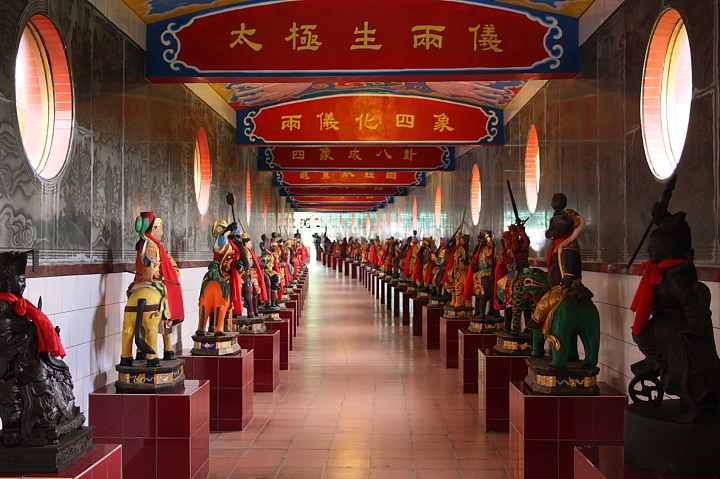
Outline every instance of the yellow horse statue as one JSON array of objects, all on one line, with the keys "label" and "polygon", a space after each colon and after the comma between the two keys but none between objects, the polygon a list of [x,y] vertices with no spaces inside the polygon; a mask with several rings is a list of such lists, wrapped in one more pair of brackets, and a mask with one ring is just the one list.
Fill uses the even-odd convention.
[{"label": "yellow horse statue", "polygon": [[156,285],[163,288],[162,283],[152,283],[140,282],[132,290],[125,308],[122,335],[122,348],[120,366],[133,366],[132,351],[132,342],[134,338],[137,349],[137,360],[147,359],[147,367],[160,367],[161,363],[157,355],[158,345],[157,337],[159,333],[163,334],[164,351],[163,360],[176,360],[174,349],[172,345],[172,332],[165,329],[162,320],[162,308],[163,295]]}]

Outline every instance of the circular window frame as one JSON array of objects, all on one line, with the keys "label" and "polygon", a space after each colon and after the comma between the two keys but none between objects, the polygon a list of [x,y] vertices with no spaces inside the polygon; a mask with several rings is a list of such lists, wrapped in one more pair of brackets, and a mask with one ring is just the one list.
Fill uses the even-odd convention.
[{"label": "circular window frame", "polygon": [[418,209],[417,196],[413,196],[413,230],[417,231],[418,227]]},{"label": "circular window frame", "polygon": [[470,200],[473,225],[477,225],[479,222],[480,214],[482,206],[482,196],[481,179],[479,167],[476,163],[472,169],[471,186],[471,196]]},{"label": "circular window frame", "polygon": [[538,202],[540,187],[540,176],[541,158],[539,146],[539,139],[537,129],[534,124],[529,127],[525,159],[525,187],[526,203],[530,214],[534,214],[536,210]]},{"label": "circular window frame", "polygon": [[246,189],[245,193],[246,207],[246,216],[247,222],[249,225],[251,220],[252,206],[252,188],[251,173],[250,166],[248,166],[246,172]]},{"label": "circular window frame", "polygon": [[[62,38],[54,22],[45,14],[36,14],[31,17],[24,28],[16,49],[14,74],[15,86],[15,113],[17,117],[20,142],[30,167],[39,178],[48,181],[57,179],[67,164],[73,135],[74,117],[74,96],[69,64]],[[28,46],[33,57],[29,74],[35,77],[24,81],[25,73],[19,79],[18,70],[24,41],[33,41]],[[34,102],[27,102],[28,95],[19,93],[18,85],[22,83],[29,83],[37,88]],[[19,102],[25,103],[25,110],[19,110]]]},{"label": "circular window frame", "polygon": [[442,191],[441,186],[442,185],[438,184],[436,189],[435,198],[435,223],[436,229],[440,229],[442,225]]},{"label": "circular window frame", "polygon": [[195,143],[194,159],[193,163],[195,195],[196,202],[199,212],[203,216],[209,211],[210,193],[212,180],[211,157],[208,137],[206,131],[201,127],[198,132]]},{"label": "circular window frame", "polygon": [[[668,9],[661,14],[653,29],[644,64],[641,98],[641,119],[643,142],[647,163],[654,177],[661,181],[668,180],[675,172],[681,160],[682,152],[686,143],[692,102],[692,58],[686,24],[680,13],[674,9]],[[678,66],[687,60],[687,67],[690,84],[683,92],[677,92]],[[678,115],[676,108],[680,102],[687,109],[686,121],[681,127],[677,119]],[[682,141],[673,139],[682,129]],[[687,48],[687,58],[681,58],[683,47]],[[668,112],[668,105],[672,105],[672,112]],[[669,102],[671,95],[673,101]]]}]

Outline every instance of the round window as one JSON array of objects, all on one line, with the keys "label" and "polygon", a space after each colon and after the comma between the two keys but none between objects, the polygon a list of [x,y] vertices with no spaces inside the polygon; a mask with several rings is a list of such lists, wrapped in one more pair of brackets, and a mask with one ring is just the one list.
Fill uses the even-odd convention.
[{"label": "round window", "polygon": [[527,144],[525,166],[525,190],[528,209],[532,215],[535,211],[537,206],[540,182],[540,160],[539,143],[537,131],[533,124],[529,131]]},{"label": "round window", "polygon": [[16,58],[15,71],[15,84],[16,106],[20,133],[26,154],[32,166],[39,176],[50,180],[59,174],[67,159],[73,124],[73,99],[72,86],[65,49],[58,31],[50,19],[42,15],[37,15],[32,17],[22,34]]},{"label": "round window", "polygon": [[196,202],[201,215],[205,215],[209,206],[211,178],[212,180],[211,170],[210,149],[207,135],[204,129],[200,128],[195,142],[194,163],[194,182]]},{"label": "round window", "polygon": [[368,214],[366,218],[366,236],[370,236],[371,225],[371,221],[370,214]]},{"label": "round window", "polygon": [[356,233],[356,215],[354,212],[352,215],[351,224],[351,228],[353,233]]},{"label": "round window", "polygon": [[440,229],[442,225],[442,198],[441,187],[438,183],[436,190],[435,203],[435,224],[437,229]]},{"label": "round window", "polygon": [[[250,221],[252,210],[252,190],[251,173],[249,165],[247,168],[246,175],[246,217],[249,225]],[[267,219],[267,214],[265,216]]]},{"label": "round window", "polygon": [[416,230],[418,229],[418,209],[417,198],[415,195],[413,198],[413,229]]},{"label": "round window", "polygon": [[399,229],[402,229],[402,217],[401,206],[398,202],[397,207],[397,225]]},{"label": "round window", "polygon": [[668,179],[674,172],[680,159],[687,135],[692,97],[692,71],[690,47],[686,27],[678,11],[669,9],[660,19],[655,28],[647,55],[643,80],[642,101],[642,118],[644,146],[648,163],[653,174],[660,180]]},{"label": "round window", "polygon": [[481,185],[480,172],[477,164],[473,166],[471,182],[471,208],[472,220],[474,225],[478,225],[481,208]]}]

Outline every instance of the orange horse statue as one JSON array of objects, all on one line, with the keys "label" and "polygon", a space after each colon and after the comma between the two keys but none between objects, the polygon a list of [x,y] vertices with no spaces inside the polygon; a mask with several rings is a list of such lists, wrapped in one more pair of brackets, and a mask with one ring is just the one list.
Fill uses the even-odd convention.
[{"label": "orange horse statue", "polygon": [[214,336],[221,336],[230,331],[227,321],[228,312],[231,312],[231,290],[229,285],[222,277],[220,273],[220,262],[212,261],[208,267],[208,271],[203,280],[200,293],[199,304],[199,318],[198,329],[195,334],[198,336],[203,336],[210,333],[211,324],[207,324],[208,328],[206,331],[206,325],[211,315],[214,319]]}]

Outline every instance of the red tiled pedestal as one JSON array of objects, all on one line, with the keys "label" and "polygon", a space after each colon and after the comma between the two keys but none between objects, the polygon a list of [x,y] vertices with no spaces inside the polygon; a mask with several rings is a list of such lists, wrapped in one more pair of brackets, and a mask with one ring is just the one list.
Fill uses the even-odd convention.
[{"label": "red tiled pedestal", "polygon": [[350,276],[350,272],[352,263],[352,261],[348,259],[346,259],[344,260],[343,271],[345,276]]},{"label": "red tiled pedestal", "polygon": [[423,306],[425,306],[429,303],[429,299],[425,298],[419,298],[416,296],[410,298],[410,302],[412,306],[411,321],[411,331],[413,336],[423,336],[423,317],[422,319]]},{"label": "red tiled pedestal", "polygon": [[494,334],[485,334],[486,347],[478,349],[477,376],[478,408],[479,419],[486,432],[509,432],[510,407],[509,390],[508,386],[511,381],[523,381],[527,374],[528,368],[525,362],[526,356],[503,355],[495,351],[493,347],[497,339]]},{"label": "red tiled pedestal", "polygon": [[32,478],[57,479],[122,479],[122,446],[119,444],[96,444],[96,449],[78,460],[73,464],[65,469],[57,473],[35,473],[18,475],[18,473],[12,473],[0,474],[0,478],[28,479]]},{"label": "red tiled pedestal", "polygon": [[620,446],[574,446],[574,479],[716,479],[710,476],[682,476],[666,474],[662,474],[640,469],[625,463],[624,456],[624,448]]},{"label": "red tiled pedestal", "polygon": [[429,307],[426,304],[421,307],[421,332],[423,345],[428,349],[440,349],[440,319],[443,313],[443,308]]},{"label": "red tiled pedestal", "polygon": [[334,271],[337,271],[338,267],[338,263],[339,259],[338,257],[333,255],[332,257],[331,255],[331,266]]},{"label": "red tiled pedestal", "polygon": [[535,393],[522,382],[512,381],[510,387],[510,477],[528,479],[561,479],[572,478],[574,473],[574,446],[622,446],[624,410],[628,402],[627,396],[603,383],[599,383],[600,393],[593,396],[552,396]]},{"label": "red tiled pedestal", "polygon": [[[289,325],[289,336],[288,340],[289,346],[289,351],[293,351],[294,348],[295,326],[296,321],[295,320],[297,313],[295,309],[290,307],[286,302],[286,309],[280,311],[280,317],[283,319],[288,321]],[[282,336],[281,341],[282,343]]]},{"label": "red tiled pedestal", "polygon": [[[393,287],[393,298],[392,305],[393,317],[400,317],[401,307],[400,293],[406,291],[406,288],[397,285]],[[404,321],[403,324],[407,324]]]},{"label": "red tiled pedestal", "polygon": [[180,357],[185,360],[185,374],[188,379],[201,380],[208,380],[210,384],[210,431],[243,431],[253,418],[254,378],[254,350],[243,349],[231,355],[219,356],[201,356],[191,355],[189,350],[185,350]]},{"label": "red tiled pedestal", "polygon": [[461,391],[465,394],[478,394],[478,349],[492,348],[496,342],[496,338],[494,334],[487,334],[473,333],[466,329],[462,329],[458,331],[458,366],[459,370],[458,375]]},{"label": "red tiled pedestal", "polygon": [[357,279],[358,277],[358,269],[359,265],[357,263],[353,262],[352,262],[350,266],[351,268],[351,279]]},{"label": "red tiled pedestal", "polygon": [[265,325],[268,331],[276,330],[280,332],[280,341],[279,346],[280,356],[280,370],[288,370],[289,366],[290,339],[292,336],[290,320],[284,318],[280,321],[266,321]]},{"label": "red tiled pedestal", "polygon": [[164,479],[205,479],[209,474],[210,394],[209,380],[186,380],[184,386],[172,392],[157,394],[119,394],[111,384],[89,394],[90,425],[95,426],[94,441],[99,444],[122,444],[123,477],[135,479],[153,478]]},{"label": "red tiled pedestal", "polygon": [[[291,299],[285,304],[288,309],[293,311],[293,336],[296,337],[297,335],[297,329],[299,326],[299,320],[301,311],[298,305],[298,300],[293,300]],[[291,296],[299,296],[296,294],[292,294]]]},{"label": "red tiled pedestal", "polygon": [[[299,326],[299,321],[302,316],[302,312],[304,305],[304,300],[302,292],[303,288],[299,287],[299,289],[296,289],[295,292],[290,294],[290,301],[295,301],[297,304],[297,309],[296,313],[298,324]],[[292,306],[287,306],[290,307]]]},{"label": "red tiled pedestal", "polygon": [[378,279],[378,288],[380,304],[385,304],[386,289],[387,285],[387,281],[385,277],[383,276],[383,277]]},{"label": "red tiled pedestal", "polygon": [[402,292],[402,325],[410,325],[410,307],[412,298],[416,298],[417,294],[416,292],[409,292],[406,290]]},{"label": "red tiled pedestal", "polygon": [[280,331],[276,330],[269,330],[262,334],[242,334],[237,337],[238,343],[244,349],[254,349],[254,392],[273,392],[279,384],[280,356]]},{"label": "red tiled pedestal", "polygon": [[445,318],[441,316],[439,320],[439,339],[440,359],[442,364],[447,368],[458,368],[459,354],[459,340],[458,331],[468,328],[470,324],[470,319]]}]

